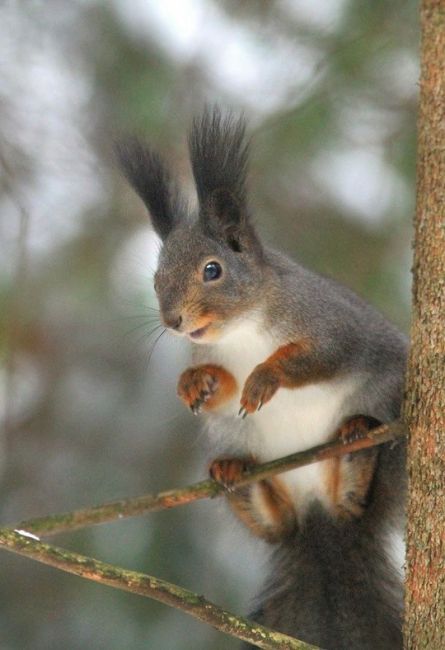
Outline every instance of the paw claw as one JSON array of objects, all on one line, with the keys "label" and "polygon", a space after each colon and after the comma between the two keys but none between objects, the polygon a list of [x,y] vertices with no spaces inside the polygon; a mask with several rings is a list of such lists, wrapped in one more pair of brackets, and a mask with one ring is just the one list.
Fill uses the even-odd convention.
[{"label": "paw claw", "polygon": [[241,399],[245,411],[249,413],[253,413],[260,410],[271,399],[278,389],[280,385],[280,379],[276,372],[265,364],[260,364],[254,369],[245,382]]},{"label": "paw claw", "polygon": [[218,389],[218,380],[210,374],[209,370],[203,370],[199,368],[191,368],[185,371],[180,377],[178,385],[178,395],[189,408],[194,415],[198,415],[201,411],[204,404],[210,400]]},{"label": "paw claw", "polygon": [[249,413],[248,412],[244,406],[241,406],[240,410],[239,408],[238,416],[242,418],[243,419],[245,419]]}]

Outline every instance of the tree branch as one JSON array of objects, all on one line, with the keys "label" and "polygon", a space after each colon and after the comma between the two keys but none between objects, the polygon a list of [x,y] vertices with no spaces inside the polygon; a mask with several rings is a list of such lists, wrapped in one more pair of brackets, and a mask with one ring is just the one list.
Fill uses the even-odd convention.
[{"label": "tree branch", "polygon": [[[141,573],[127,570],[84,556],[42,543],[34,534],[51,534],[176,506],[207,497],[213,497],[223,493],[225,488],[210,479],[181,489],[119,501],[74,512],[28,520],[16,525],[14,530],[6,528],[0,529],[0,547],[84,578],[157,600],[187,613],[219,630],[267,650],[316,650],[315,647],[232,614],[222,609],[194,593],[160,579]],[[341,441],[336,441],[253,467],[245,472],[237,483],[237,487],[309,464],[394,440],[405,434],[405,428],[399,421],[388,425],[383,425],[369,432],[367,437],[345,444]]]},{"label": "tree branch", "polygon": [[183,611],[223,632],[267,650],[316,650],[315,646],[300,641],[281,633],[271,630],[246,619],[235,615],[213,604],[197,594],[157,578],[141,573],[124,569],[69,551],[42,543],[23,532],[0,529],[0,547],[84,578],[119,589],[154,599]]},{"label": "tree branch", "polygon": [[[9,528],[24,530],[39,535],[49,535],[116,520],[183,505],[200,499],[218,496],[224,493],[225,488],[213,480],[208,479],[183,488],[162,492],[156,495],[147,495],[114,501],[109,503],[75,511],[25,520]],[[346,444],[337,440],[266,463],[257,465],[245,471],[241,479],[235,483],[234,487],[239,487],[296,468],[384,443],[405,435],[405,427],[400,421],[382,425],[370,431],[366,437]]]}]

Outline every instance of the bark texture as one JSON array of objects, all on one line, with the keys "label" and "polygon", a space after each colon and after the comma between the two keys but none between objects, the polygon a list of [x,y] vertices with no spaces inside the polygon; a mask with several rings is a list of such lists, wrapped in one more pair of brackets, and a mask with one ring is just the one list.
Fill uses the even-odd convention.
[{"label": "bark texture", "polygon": [[405,648],[414,649],[443,650],[445,646],[445,0],[421,0],[421,65],[418,158],[417,205],[415,227],[412,345],[408,369],[405,415],[410,434],[408,468],[410,482],[408,512]]}]

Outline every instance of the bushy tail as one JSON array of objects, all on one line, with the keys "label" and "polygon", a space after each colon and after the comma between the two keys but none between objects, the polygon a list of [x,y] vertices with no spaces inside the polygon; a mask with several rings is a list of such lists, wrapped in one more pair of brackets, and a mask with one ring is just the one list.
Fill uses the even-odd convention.
[{"label": "bushy tail", "polygon": [[272,574],[252,618],[265,625],[327,650],[400,650],[402,646],[402,630],[403,585],[401,576],[388,557],[388,535],[391,526],[402,524],[404,513],[405,476],[404,467],[404,443],[392,450],[385,444],[381,450],[380,460],[372,491],[371,502],[360,519],[346,521],[334,520],[318,502],[313,503],[299,528],[276,549],[273,557]]},{"label": "bushy tail", "polygon": [[336,522],[315,502],[301,527],[276,550],[273,560],[273,573],[267,587],[260,600],[260,606],[252,617],[260,623],[327,650],[397,650],[402,648],[401,620],[402,616],[402,586],[400,577],[387,559],[384,549],[384,539],[373,531],[372,518],[365,515],[360,521]]}]

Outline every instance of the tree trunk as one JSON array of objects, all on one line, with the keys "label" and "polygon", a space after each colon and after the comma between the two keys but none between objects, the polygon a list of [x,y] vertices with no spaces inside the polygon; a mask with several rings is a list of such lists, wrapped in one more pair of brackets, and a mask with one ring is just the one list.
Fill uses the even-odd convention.
[{"label": "tree trunk", "polygon": [[421,63],[418,156],[417,205],[415,227],[412,345],[408,367],[405,415],[410,432],[408,467],[410,487],[408,509],[405,647],[409,649],[443,650],[445,646],[445,0],[423,0],[421,4]]}]

